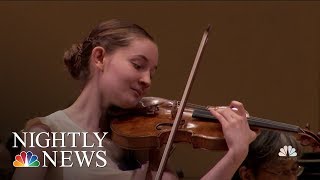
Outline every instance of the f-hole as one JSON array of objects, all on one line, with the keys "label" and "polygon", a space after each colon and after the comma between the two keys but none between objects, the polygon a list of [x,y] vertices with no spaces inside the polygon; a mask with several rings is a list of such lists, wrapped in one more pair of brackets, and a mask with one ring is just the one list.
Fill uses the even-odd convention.
[{"label": "f-hole", "polygon": [[[158,125],[157,123],[156,129],[158,130],[171,129],[171,128],[173,125],[173,123],[159,123]],[[178,126],[181,126],[185,124],[185,120],[182,119],[180,122],[180,125]]]}]

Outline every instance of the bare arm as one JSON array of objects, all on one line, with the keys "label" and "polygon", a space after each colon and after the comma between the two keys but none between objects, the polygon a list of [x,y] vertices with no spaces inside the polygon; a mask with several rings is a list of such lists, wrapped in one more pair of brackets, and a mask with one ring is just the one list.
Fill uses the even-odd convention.
[{"label": "bare arm", "polygon": [[[217,109],[211,108],[210,110],[213,115],[220,121],[224,135],[225,139],[229,149],[226,155],[202,178],[202,180],[211,179],[217,179],[222,180],[227,179],[231,179],[233,175],[237,170],[240,165],[247,155],[248,151],[249,144],[257,137],[256,133],[252,131],[249,127],[246,116],[246,112],[242,104],[236,101],[231,101],[230,107],[222,109]],[[238,111],[231,110],[234,106]]]},{"label": "bare arm", "polygon": [[[150,168],[149,175],[149,179],[155,179],[156,175],[161,159],[162,155],[161,157],[161,150],[157,149],[153,150],[150,150],[149,155],[150,153],[149,161],[150,159],[149,170]],[[163,180],[178,180],[178,178],[174,170],[173,169],[170,165],[168,162],[164,170],[162,177]]]},{"label": "bare arm", "polygon": [[[16,168],[12,179],[14,180],[33,179],[41,180],[45,178],[45,175],[47,171],[47,168],[43,167],[42,168],[43,162],[43,155],[42,151],[46,151],[49,153],[48,154],[52,155],[51,148],[41,148],[36,146],[34,147],[29,147],[29,144],[27,143],[27,147],[22,147],[21,150],[26,152],[31,151],[33,154],[38,156],[38,161],[40,162],[40,166],[35,168],[30,168],[18,167]],[[45,130],[39,127],[34,127],[27,131],[30,132],[35,132],[35,136],[37,133],[44,132],[45,132]],[[39,140],[41,144],[45,144],[45,140],[44,136],[40,136],[40,138]],[[30,140],[30,136],[27,136],[27,142],[29,142]],[[35,143],[35,138],[34,141]]]},{"label": "bare arm", "polygon": [[[155,179],[159,163],[161,159],[160,153],[162,151],[158,149],[151,149],[153,150],[149,150],[143,151],[145,150],[136,151],[135,154],[137,160],[141,163],[141,167],[135,170],[132,177],[130,178],[133,180],[139,180],[143,179],[147,180],[151,180]],[[162,179],[167,180],[178,180],[178,179],[173,170],[167,165],[163,174],[163,175]]]}]

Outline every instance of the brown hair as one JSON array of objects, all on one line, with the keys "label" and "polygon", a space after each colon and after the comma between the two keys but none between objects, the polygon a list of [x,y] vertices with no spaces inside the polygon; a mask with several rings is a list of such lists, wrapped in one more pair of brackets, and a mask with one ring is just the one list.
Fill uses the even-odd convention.
[{"label": "brown hair", "polygon": [[73,78],[77,80],[87,80],[90,74],[89,69],[89,61],[91,54],[93,48],[97,46],[103,47],[108,53],[112,53],[119,48],[128,46],[130,44],[131,40],[137,37],[146,38],[154,42],[154,40],[151,35],[146,32],[143,28],[136,24],[130,23],[125,21],[121,21],[116,19],[111,20],[102,22],[95,27],[90,33],[88,37],[84,39],[81,43],[73,44],[71,48],[64,53],[64,62],[68,70]]}]

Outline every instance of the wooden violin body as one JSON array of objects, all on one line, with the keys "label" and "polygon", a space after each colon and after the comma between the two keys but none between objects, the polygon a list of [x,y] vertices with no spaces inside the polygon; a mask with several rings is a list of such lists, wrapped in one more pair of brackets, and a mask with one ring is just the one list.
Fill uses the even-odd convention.
[{"label": "wooden violin body", "polygon": [[[136,108],[124,112],[114,117],[111,123],[112,136],[112,140],[120,146],[126,149],[146,149],[159,148],[166,143],[179,105],[178,101],[173,101],[161,98],[153,97],[145,97],[140,102]],[[194,148],[198,148],[212,150],[227,150],[227,146],[223,134],[221,125],[218,122],[205,107],[197,105],[187,105],[183,112],[182,118],[175,136],[174,143],[183,142],[192,144]],[[320,137],[307,130],[304,130],[297,126],[265,119],[248,116],[248,121],[251,129],[256,130],[259,128],[266,128],[297,133],[299,138],[307,138],[311,139],[310,143],[317,146],[320,146]]]},{"label": "wooden violin body", "polygon": [[[117,142],[117,144],[125,148],[134,149],[158,148],[162,145],[166,143],[173,123],[176,109],[177,108],[174,101],[165,100],[165,99],[149,97],[142,100],[142,104],[153,104],[144,109],[140,109],[138,113],[130,113],[113,120],[111,124],[112,136],[113,141]],[[221,125],[218,123],[209,123],[206,121],[200,121],[192,116],[193,109],[189,108],[186,108],[183,114],[179,128],[174,140],[174,142],[185,142],[193,144],[193,148],[200,148],[212,150],[222,149],[222,150],[227,148],[223,135]]]}]

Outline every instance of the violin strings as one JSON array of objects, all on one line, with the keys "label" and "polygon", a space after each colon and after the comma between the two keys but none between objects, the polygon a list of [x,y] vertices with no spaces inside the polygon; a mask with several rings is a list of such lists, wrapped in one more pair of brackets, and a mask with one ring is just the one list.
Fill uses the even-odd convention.
[{"label": "violin strings", "polygon": [[255,117],[250,116],[248,119],[249,122],[250,120],[253,125],[262,126],[266,126],[270,128],[276,128],[282,130],[292,131],[295,132],[299,132],[300,130],[299,126],[297,126],[280,122],[270,120],[261,118]]},{"label": "violin strings", "polygon": [[[248,118],[248,123],[255,126],[269,128],[273,129],[277,128],[276,129],[289,131],[298,132],[300,131],[300,127],[298,126],[284,123],[270,120],[267,119],[250,116]],[[207,108],[209,107],[190,103],[187,103],[187,107],[191,107],[196,109],[207,114],[208,112],[211,114]],[[177,102],[178,106],[180,103],[178,100]]]},{"label": "violin strings", "polygon": [[[297,126],[280,122],[270,120],[256,117],[250,116],[249,118],[248,116],[248,121],[249,125],[251,125],[265,128],[282,130],[292,132],[299,132],[300,130],[299,126]],[[202,106],[198,106],[196,107],[201,107],[201,109],[195,109],[195,110],[200,116],[208,118],[209,117],[215,117],[210,113],[211,112]]]},{"label": "violin strings", "polygon": [[[200,110],[206,110],[207,108],[207,106],[200,105],[189,103],[188,104],[187,102],[186,107],[198,108]],[[180,101],[177,101],[177,104],[180,105]]]}]

